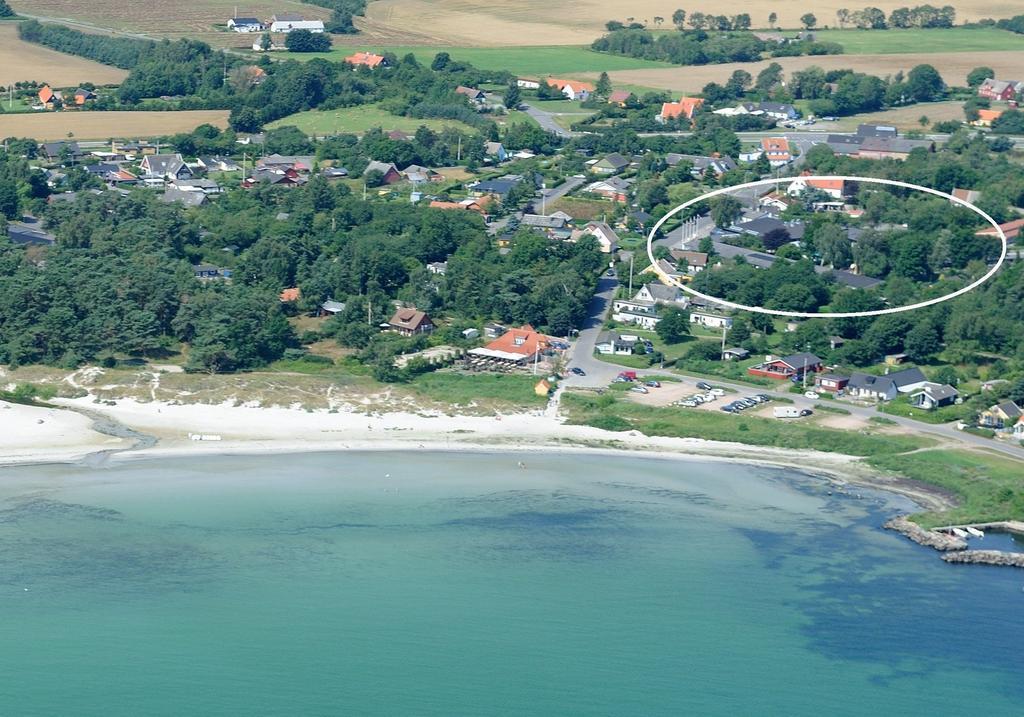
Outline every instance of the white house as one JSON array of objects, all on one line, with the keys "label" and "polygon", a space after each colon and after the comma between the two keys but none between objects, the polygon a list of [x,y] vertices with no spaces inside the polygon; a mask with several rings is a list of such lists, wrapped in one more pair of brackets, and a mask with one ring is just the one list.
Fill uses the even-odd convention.
[{"label": "white house", "polygon": [[539,89],[540,84],[539,80],[528,78],[517,78],[517,86],[524,89],[532,89],[534,90]]},{"label": "white house", "polygon": [[684,307],[688,304],[688,300],[677,287],[658,283],[647,283],[642,286],[633,297],[634,301],[682,307]]},{"label": "white house", "polygon": [[660,320],[656,310],[656,305],[651,302],[620,299],[613,302],[613,320],[636,325],[649,330],[654,329]]},{"label": "white house", "polygon": [[262,32],[266,27],[259,19],[251,17],[236,17],[228,20],[227,27],[236,32],[241,33]]},{"label": "white house", "polygon": [[598,335],[595,345],[595,349],[598,353],[606,355],[629,355],[633,353],[633,348],[639,339],[635,336],[629,336],[620,334],[616,331],[604,330]]},{"label": "white house", "polygon": [[300,15],[293,13],[283,13],[273,17],[269,30],[274,33],[287,33],[292,31],[302,29],[307,30],[313,33],[323,33],[325,29],[322,21],[318,20],[306,20]]},{"label": "white house", "polygon": [[792,196],[799,196],[809,189],[816,190],[824,193],[837,200],[841,200],[847,195],[845,180],[841,179],[810,179],[803,177],[797,177],[790,184],[786,192]]},{"label": "white house", "polygon": [[691,310],[690,315],[690,322],[701,325],[708,328],[719,329],[724,328],[731,329],[733,321],[731,317],[701,309],[699,310]]},{"label": "white house", "polygon": [[599,243],[601,252],[608,254],[616,252],[619,244],[619,238],[616,233],[607,223],[601,222],[589,222],[584,228],[582,234],[587,235],[594,236]]}]

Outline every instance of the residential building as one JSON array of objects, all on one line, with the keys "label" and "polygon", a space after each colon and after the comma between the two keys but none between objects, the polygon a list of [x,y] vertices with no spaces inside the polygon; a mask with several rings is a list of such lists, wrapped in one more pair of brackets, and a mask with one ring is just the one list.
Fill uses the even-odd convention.
[{"label": "residential building", "polygon": [[1000,118],[1003,114],[1003,110],[983,109],[977,109],[978,115],[977,119],[971,122],[972,125],[982,127],[990,127],[994,121]]},{"label": "residential building", "polygon": [[650,330],[654,329],[660,320],[657,310],[657,306],[654,302],[625,299],[615,299],[613,303],[612,319],[619,322],[636,325],[642,328]]},{"label": "residential building", "polygon": [[642,285],[633,298],[634,301],[641,302],[672,306],[686,306],[687,300],[682,291],[678,287],[674,286],[651,282]]},{"label": "residential building", "polygon": [[630,162],[622,155],[618,153],[612,153],[590,165],[590,171],[597,174],[603,174],[610,175],[619,173],[629,166]]},{"label": "residential building", "polygon": [[[484,347],[472,349],[467,353],[473,359],[487,363],[510,366],[526,366],[540,361],[541,356],[552,349],[552,341],[551,337],[538,333],[527,323],[521,327],[508,329],[500,333]],[[485,335],[490,336],[489,325],[485,325]]]},{"label": "residential building", "polygon": [[559,79],[549,77],[545,80],[548,85],[557,88],[567,99],[585,101],[593,93],[595,88],[593,84],[585,82],[571,80]]},{"label": "residential building", "polygon": [[689,162],[691,166],[690,172],[692,176],[699,178],[704,176],[710,170],[719,178],[725,173],[738,167],[735,162],[729,155],[722,157],[691,155],[672,153],[668,153],[664,159],[669,166],[676,166],[682,162]]},{"label": "residential building", "polygon": [[722,355],[724,360],[732,361],[733,360],[744,360],[749,358],[750,352],[746,349],[739,347],[732,347],[724,350]]},{"label": "residential building", "polygon": [[519,224],[544,234],[550,238],[563,240],[568,239],[572,236],[572,230],[565,218],[549,215],[524,214]]},{"label": "residential building", "polygon": [[980,200],[981,196],[981,191],[958,188],[954,188],[950,193],[952,196],[965,202],[973,204]]},{"label": "residential building", "polygon": [[485,156],[495,159],[498,162],[504,162],[508,159],[509,155],[501,142],[485,142]]},{"label": "residential building", "polygon": [[766,116],[781,121],[790,121],[799,118],[799,113],[793,105],[784,103],[763,101],[758,104],[757,109]]},{"label": "residential building", "polygon": [[957,389],[947,384],[940,384],[932,382],[926,382],[921,388],[911,394],[910,398],[912,405],[927,410],[932,410],[940,407],[954,404],[959,396]]},{"label": "residential building", "polygon": [[921,140],[897,138],[868,137],[863,140],[855,156],[856,158],[879,159],[890,159],[905,160],[914,149],[922,148],[930,152],[935,152],[935,141],[923,139]]},{"label": "residential building", "polygon": [[780,358],[769,357],[763,362],[747,369],[747,373],[751,375],[779,379],[802,379],[805,374],[817,373],[823,370],[823,360],[811,353],[801,352]]},{"label": "residential building", "polygon": [[63,104],[63,96],[61,92],[52,90],[48,85],[44,85],[37,93],[40,104],[47,109],[51,110]]},{"label": "residential building", "polygon": [[417,334],[426,333],[433,331],[435,327],[429,316],[422,311],[412,308],[399,308],[388,322],[389,328],[404,336],[412,336]]},{"label": "residential building", "polygon": [[703,252],[675,249],[671,249],[670,254],[676,263],[677,272],[682,263],[685,262],[685,270],[688,275],[695,275],[706,268],[708,261],[708,254]]},{"label": "residential building", "polygon": [[994,405],[979,415],[978,425],[987,428],[999,429],[1012,428],[1024,415],[1024,410],[1013,401],[1008,400]]},{"label": "residential building", "polygon": [[464,210],[475,211],[486,216],[486,208],[487,202],[482,198],[475,199],[471,198],[458,201],[452,201],[432,200],[429,205],[430,208],[449,210]]},{"label": "residential building", "polygon": [[977,92],[978,96],[991,100],[1007,102],[1015,99],[1019,93],[1024,92],[1024,82],[1015,80],[998,80],[994,78],[990,78],[983,81],[979,86]]},{"label": "residential building", "polygon": [[633,184],[633,179],[624,179],[615,176],[594,182],[586,186],[583,191],[586,193],[594,194],[611,200],[617,202],[626,202],[628,198],[629,187]]},{"label": "residential building", "polygon": [[604,330],[599,333],[595,345],[595,350],[599,353],[605,355],[629,355],[633,353],[633,349],[638,340],[635,336],[627,338],[616,331],[612,330]]},{"label": "residential building", "polygon": [[386,59],[384,56],[368,52],[357,52],[344,58],[345,62],[352,65],[357,68],[363,66],[373,69],[386,65]]},{"label": "residential building", "polygon": [[93,91],[82,88],[78,88],[73,95],[75,106],[82,106],[86,104],[86,102],[97,99],[97,95]]},{"label": "residential building", "polygon": [[684,96],[677,102],[673,102],[663,103],[660,113],[654,118],[662,123],[684,119],[692,122],[694,116],[699,109],[703,106],[704,102],[703,98],[688,97]]},{"label": "residential building", "polygon": [[914,367],[880,376],[876,376],[859,372],[852,372],[846,391],[851,396],[867,399],[884,401],[893,400],[900,393],[911,393],[928,383],[926,378],[919,368]]},{"label": "residential building", "polygon": [[173,154],[163,155],[156,154],[145,156],[140,163],[140,168],[144,173],[143,180],[170,180],[189,179],[193,178],[193,172],[184,161],[181,154]]},{"label": "residential building", "polygon": [[227,172],[240,171],[241,167],[232,159],[218,156],[202,156],[197,159],[197,165],[202,169],[208,172],[212,171]]},{"label": "residential building", "polygon": [[532,89],[534,90],[539,89],[540,83],[539,79],[529,78],[517,78],[517,86],[524,89]]},{"label": "residential building", "polygon": [[845,199],[848,195],[845,179],[810,179],[803,177],[798,177],[792,181],[787,189],[787,193],[794,196],[800,196],[809,189],[822,192],[837,200]]},{"label": "residential building", "polygon": [[446,260],[441,262],[431,262],[426,265],[427,270],[432,274],[444,276],[447,270],[447,264]]},{"label": "residential building", "polygon": [[881,138],[888,138],[890,139],[898,137],[898,131],[896,127],[888,125],[878,125],[862,123],[858,125],[856,136],[862,138],[872,137]]},{"label": "residential building", "polygon": [[382,184],[393,184],[402,180],[402,175],[393,163],[387,163],[371,160],[367,165],[363,173],[364,178],[370,173],[375,171],[380,173],[383,177]]},{"label": "residential building", "polygon": [[521,176],[514,175],[507,175],[501,178],[481,181],[467,187],[471,193],[478,197],[490,196],[503,201],[515,187],[523,181]]},{"label": "residential building", "polygon": [[345,303],[334,300],[329,297],[319,307],[319,316],[335,315],[341,312],[345,309]]},{"label": "residential building", "polygon": [[578,234],[574,233],[574,238],[578,240],[581,236],[593,236],[598,242],[602,253],[611,254],[618,250],[619,242],[619,238],[616,232],[605,222],[589,222]]},{"label": "residential building", "polygon": [[455,91],[456,93],[465,96],[475,103],[480,104],[484,102],[486,97],[485,93],[479,89],[459,85]]},{"label": "residential building", "polygon": [[[999,225],[999,227],[1010,242],[1018,239],[1024,226],[1024,219],[1017,219]],[[977,231],[975,235],[980,236],[998,237],[999,235],[994,227],[988,226],[987,228]]]},{"label": "residential building", "polygon": [[227,20],[227,28],[239,33],[264,32],[265,26],[258,18],[248,17],[236,17]]},{"label": "residential building", "polygon": [[829,372],[818,374],[815,378],[815,389],[832,393],[836,393],[845,389],[850,380],[849,376]]},{"label": "residential building", "polygon": [[789,163],[792,159],[789,143],[787,138],[783,137],[771,137],[762,139],[761,144],[764,152],[772,167],[779,167]]},{"label": "residential building", "polygon": [[707,308],[693,308],[691,305],[690,316],[690,323],[697,324],[712,329],[731,329],[733,321],[732,317]]},{"label": "residential building", "polygon": [[268,30],[273,33],[288,33],[294,30],[307,30],[312,33],[323,33],[325,30],[324,23],[319,20],[306,20],[303,16],[293,13],[284,13],[273,16]]},{"label": "residential building", "polygon": [[609,95],[607,101],[610,104],[614,104],[623,107],[626,105],[629,99],[634,94],[627,90],[613,90]]}]

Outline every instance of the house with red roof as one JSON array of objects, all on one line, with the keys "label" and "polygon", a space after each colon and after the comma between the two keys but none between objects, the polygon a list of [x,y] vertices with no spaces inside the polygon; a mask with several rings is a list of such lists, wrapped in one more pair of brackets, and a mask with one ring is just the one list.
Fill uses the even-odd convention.
[{"label": "house with red roof", "polygon": [[783,137],[770,137],[762,139],[761,143],[763,151],[772,167],[778,167],[789,163],[792,159],[789,143],[787,138]]},{"label": "house with red roof", "polygon": [[357,52],[352,55],[345,57],[344,61],[356,67],[365,66],[372,69],[386,65],[385,57],[374,53],[366,52]]},{"label": "house with red roof", "polygon": [[[1008,241],[1014,241],[1019,237],[1024,226],[1024,219],[1018,219],[998,225],[1006,236]],[[999,237],[998,232],[991,225],[986,228],[976,232],[976,236]]]},{"label": "house with red roof", "polygon": [[424,312],[414,308],[398,308],[387,324],[389,328],[404,336],[410,336],[433,331],[435,327],[429,316]]},{"label": "house with red roof", "polygon": [[663,103],[660,113],[654,118],[658,121],[663,123],[684,118],[692,121],[694,116],[704,103],[703,98],[687,97],[683,97],[677,102],[673,102]]},{"label": "house with red roof", "polygon": [[585,82],[579,81],[560,79],[550,77],[545,80],[548,85],[556,88],[567,98],[573,100],[579,100],[583,101],[589,98],[590,94],[594,92],[595,88],[593,84]]},{"label": "house with red roof", "polygon": [[792,196],[799,196],[809,189],[821,191],[835,199],[841,200],[848,196],[846,181],[842,179],[807,179],[804,175],[793,180],[786,191]]},{"label": "house with red roof", "polygon": [[513,365],[525,366],[540,360],[541,355],[552,347],[552,341],[551,337],[539,333],[531,325],[527,324],[517,328],[511,328],[481,348],[471,349],[468,353],[472,361],[505,365]]},{"label": "house with red roof", "polygon": [[991,126],[994,121],[1000,118],[1004,110],[978,109],[978,118],[971,123],[976,126],[986,127]]}]

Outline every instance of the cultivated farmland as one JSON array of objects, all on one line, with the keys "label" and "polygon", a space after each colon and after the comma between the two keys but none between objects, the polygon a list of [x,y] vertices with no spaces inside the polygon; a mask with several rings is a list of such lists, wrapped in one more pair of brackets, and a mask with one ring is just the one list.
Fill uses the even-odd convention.
[{"label": "cultivated farmland", "polygon": [[951,28],[947,29],[894,29],[882,31],[844,30],[830,30],[820,31],[816,35],[819,40],[839,43],[844,47],[844,54],[892,54],[950,52],[980,52],[1014,50],[1024,52],[1024,35],[993,28]]},{"label": "cultivated farmland", "polygon": [[0,85],[5,87],[16,82],[32,80],[49,83],[57,87],[69,87],[85,82],[91,82],[98,85],[119,84],[128,74],[123,70],[74,56],[54,51],[36,44],[22,42],[17,36],[16,23],[0,23]]},{"label": "cultivated farmland", "polygon": [[[627,3],[617,3],[610,0],[456,0],[375,0],[368,5],[366,21],[356,23],[366,29],[369,39],[379,42],[430,44],[443,40],[442,44],[481,46],[560,44],[586,44],[605,32],[605,21],[632,17],[653,27],[654,16],[669,18],[676,7],[713,14],[749,12],[755,27],[766,27],[769,13],[777,12],[780,26],[798,28],[800,15],[812,10],[821,25],[835,26],[837,9],[863,6],[843,0],[817,0],[812,6],[807,3],[781,3],[774,0],[752,0],[733,7],[724,7],[716,0],[695,0],[673,3],[662,0],[631,0]],[[1010,17],[1021,12],[1020,0],[962,0],[954,4],[959,22],[990,17]],[[871,4],[887,12],[894,8],[915,4],[900,0],[880,0]]]},{"label": "cultivated farmland", "polygon": [[[997,77],[1017,77],[1024,66],[1024,51],[997,51],[993,52],[980,52],[874,55],[841,55],[781,58],[774,59],[789,73],[815,65],[827,70],[848,68],[882,77],[894,74],[899,70],[908,71],[917,64],[928,63],[936,67],[948,84],[965,85],[967,73],[976,66],[984,65],[993,68]],[[741,69],[755,75],[772,61],[763,61],[755,63],[732,63],[716,65],[690,66],[667,69],[625,70],[609,72],[612,82],[692,93],[698,92],[710,81],[725,83],[734,70]],[[598,73],[583,73],[580,77],[594,79]]]},{"label": "cultivated farmland", "polygon": [[129,138],[149,138],[190,131],[202,124],[210,124],[223,128],[227,126],[228,111],[224,110],[203,110],[201,111],[151,112],[144,111],[134,112],[71,111],[23,114],[0,114],[0,137],[27,137],[39,140],[57,140],[66,138],[104,140],[112,137]]},{"label": "cultivated farmland", "polygon": [[251,47],[254,36],[226,31],[224,24],[234,15],[236,6],[240,15],[254,16],[267,20],[276,13],[298,12],[310,19],[326,19],[330,14],[329,10],[295,0],[248,0],[244,4],[234,0],[192,0],[173,2],[148,2],[140,0],[10,0],[9,4],[16,12],[50,21],[67,21],[84,23],[98,29],[108,29],[125,33],[138,33],[153,37],[168,37],[174,39],[185,37],[195,38],[217,46]]}]

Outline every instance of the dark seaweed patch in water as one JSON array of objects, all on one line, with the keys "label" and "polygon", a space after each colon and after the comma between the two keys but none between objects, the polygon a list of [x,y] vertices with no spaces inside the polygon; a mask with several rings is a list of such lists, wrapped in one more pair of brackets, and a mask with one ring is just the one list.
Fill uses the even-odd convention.
[{"label": "dark seaweed patch in water", "polygon": [[38,497],[17,500],[12,507],[0,509],[0,524],[16,523],[23,520],[58,519],[81,519],[105,521],[119,521],[124,519],[123,514],[113,509],[81,504],[69,503]]},{"label": "dark seaweed patch in water", "polygon": [[[1018,678],[1024,663],[1016,650],[1024,639],[1024,622],[1014,618],[1023,607],[1019,576],[1014,570],[976,566],[949,566],[939,560],[937,553],[913,545],[894,535],[887,546],[863,539],[863,530],[877,530],[884,517],[880,511],[869,511],[869,515],[844,526],[818,522],[796,534],[746,529],[742,531],[757,547],[767,567],[792,575],[806,596],[792,604],[808,621],[802,629],[809,648],[832,659],[871,662],[886,666],[886,674],[874,678],[881,685],[951,667],[976,668],[975,658],[982,654],[993,664],[1006,666],[1008,679],[1001,680],[1006,694],[1024,698],[1024,681]],[[972,569],[990,571],[985,580],[1003,578],[1005,589],[978,596],[986,606],[985,615],[979,615],[971,576],[979,574]],[[925,570],[899,571],[900,564],[908,560],[933,561]],[[995,615],[1011,616],[1000,621]]]},{"label": "dark seaweed patch in water", "polygon": [[604,520],[616,512],[605,509],[581,509],[574,511],[544,512],[540,511],[522,511],[501,515],[459,518],[446,521],[441,525],[450,526],[475,527],[496,530],[532,531],[540,529],[577,530],[600,530],[610,528]]}]

